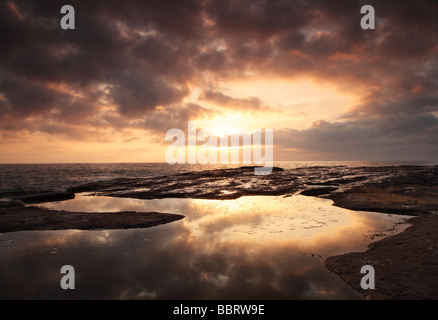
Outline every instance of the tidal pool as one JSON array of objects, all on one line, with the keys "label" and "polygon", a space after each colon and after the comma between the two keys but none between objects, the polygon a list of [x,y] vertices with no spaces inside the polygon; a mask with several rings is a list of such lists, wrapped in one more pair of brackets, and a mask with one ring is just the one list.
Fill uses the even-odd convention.
[{"label": "tidal pool", "polygon": [[[230,200],[170,199],[144,200],[93,196],[79,194],[73,200],[42,204],[43,207],[61,210],[94,212],[135,211],[173,213],[186,215],[184,219],[167,224],[145,229],[84,231],[76,230],[52,231],[29,231],[0,234],[0,298],[15,299],[361,299],[360,295],[324,268],[324,260],[329,256],[355,251],[365,251],[370,241],[402,231],[408,226],[406,220],[410,217],[348,210],[333,206],[330,200],[296,195],[288,197],[268,196],[251,196]],[[62,265],[72,265],[75,270],[75,290],[63,290],[60,286]]]}]

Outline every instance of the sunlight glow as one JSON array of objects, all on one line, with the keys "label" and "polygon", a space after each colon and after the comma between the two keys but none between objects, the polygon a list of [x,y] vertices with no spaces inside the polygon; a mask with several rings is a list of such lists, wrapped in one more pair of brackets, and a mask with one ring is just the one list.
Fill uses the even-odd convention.
[{"label": "sunlight glow", "polygon": [[206,120],[198,120],[198,127],[203,129],[210,134],[219,137],[241,134],[250,134],[250,128],[246,127],[247,123],[243,114],[237,113],[227,113],[220,116],[216,116],[215,118]]}]

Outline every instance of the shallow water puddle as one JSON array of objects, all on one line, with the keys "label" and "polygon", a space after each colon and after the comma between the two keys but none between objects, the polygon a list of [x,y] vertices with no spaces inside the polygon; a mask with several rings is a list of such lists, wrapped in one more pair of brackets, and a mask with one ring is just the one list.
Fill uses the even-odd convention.
[{"label": "shallow water puddle", "polygon": [[[89,196],[81,194],[74,199],[56,203],[43,204],[44,207],[60,210],[98,212],[133,211],[173,213],[186,215],[184,219],[164,225],[143,229],[88,231],[77,230],[17,232],[9,234],[0,234],[0,284],[0,297],[13,298],[25,293],[28,297],[128,299],[143,298],[176,299],[353,299],[361,297],[323,267],[325,257],[346,252],[366,250],[371,236],[383,230],[386,236],[401,231],[408,225],[404,222],[408,217],[375,213],[351,211],[333,206],[330,200],[296,195],[291,197],[261,196],[243,197],[233,200],[168,199],[144,200]],[[77,273],[77,289],[67,292],[59,288],[60,275],[59,270],[63,264],[73,265]],[[25,290],[23,285],[33,284],[33,291]]]},{"label": "shallow water puddle", "polygon": [[405,216],[390,215],[368,212],[357,212],[333,206],[331,200],[296,195],[291,197],[269,196],[248,196],[233,200],[173,199],[162,199],[146,200],[93,196],[81,194],[74,199],[68,201],[48,203],[41,205],[47,208],[59,210],[89,212],[115,212],[119,211],[156,212],[181,214],[186,217],[181,223],[189,230],[192,238],[198,237],[207,239],[220,237],[221,242],[230,241],[271,242],[271,244],[284,242],[293,243],[298,247],[311,248],[321,254],[333,254],[332,249],[328,248],[331,243],[344,247],[340,251],[364,250],[369,242],[364,243],[364,238],[357,236],[371,234],[394,225],[394,233],[402,230],[403,226],[394,224],[407,220]]}]

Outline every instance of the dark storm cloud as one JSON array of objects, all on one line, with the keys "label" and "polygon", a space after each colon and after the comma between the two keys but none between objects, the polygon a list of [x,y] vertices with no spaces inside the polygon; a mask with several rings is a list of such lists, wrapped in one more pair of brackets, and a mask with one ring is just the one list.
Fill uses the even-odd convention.
[{"label": "dark storm cloud", "polygon": [[5,100],[13,108],[13,112],[19,115],[23,114],[30,115],[52,109],[58,102],[66,98],[64,95],[56,93],[36,83],[28,82],[18,78],[0,78],[0,90]]},{"label": "dark storm cloud", "polygon": [[317,150],[332,160],[339,159],[339,154],[343,154],[343,159],[354,160],[371,160],[375,159],[386,160],[406,160],[419,159],[432,160],[438,158],[438,141],[436,137],[438,133],[438,118],[431,114],[420,114],[415,116],[409,115],[396,115],[380,118],[364,118],[360,120],[349,120],[342,122],[333,122],[321,121],[315,122],[311,128],[305,130],[281,129],[274,132],[276,150],[292,148],[299,154],[307,154]]},{"label": "dark storm cloud", "polygon": [[111,85],[110,96],[115,103],[119,106],[119,113],[130,116],[139,116],[144,115],[145,111],[152,110],[157,106],[171,104],[180,101],[188,92],[185,90],[180,90],[168,84],[164,81],[156,77],[141,73],[137,74],[129,74],[118,75],[117,79],[113,85]]},{"label": "dark storm cloud", "polygon": [[[380,91],[373,91],[363,99],[363,103],[358,105],[352,110],[344,114],[344,118],[353,118],[361,116],[379,115],[382,116],[393,116],[397,114],[404,115],[415,115],[438,111],[438,92],[406,92],[399,90],[395,92],[388,90],[386,92]],[[417,87],[413,86],[413,90],[415,91]],[[421,90],[419,86],[417,90]]]},{"label": "dark storm cloud", "polygon": [[[403,145],[403,136],[407,145],[413,141],[434,141],[427,135],[435,129],[429,126],[438,110],[437,6],[435,1],[357,0],[259,0],[115,1],[69,1],[76,11],[76,30],[63,30],[59,27],[61,2],[53,1],[13,0],[0,2],[0,123],[2,129],[16,127],[20,130],[40,130],[56,134],[56,122],[62,135],[69,131],[61,126],[85,124],[96,129],[110,127],[119,130],[126,128],[143,128],[158,133],[158,123],[168,129],[189,119],[211,115],[212,111],[198,105],[183,103],[193,86],[208,87],[201,97],[206,101],[219,103],[226,107],[238,107],[244,110],[268,110],[259,97],[238,99],[224,94],[214,86],[215,82],[230,79],[241,79],[249,73],[293,78],[303,76],[336,84],[342,90],[361,95],[363,99],[336,122],[304,131],[284,130],[294,137],[298,135],[304,141],[320,134],[328,144],[340,144],[350,134],[361,132],[361,143],[377,143],[372,133],[382,131],[386,122],[397,123],[413,122],[397,129],[397,141],[390,135],[385,137],[386,141]],[[360,7],[366,4],[373,5],[377,14],[376,30],[361,30],[360,25]],[[116,110],[109,113],[102,108],[102,101],[115,106]],[[30,117],[43,122],[37,125]],[[421,120],[428,129],[422,131]],[[172,125],[163,120],[171,118]]]},{"label": "dark storm cloud", "polygon": [[[101,95],[111,99],[118,107],[121,114],[131,117],[141,116],[158,106],[177,102],[187,94],[185,82],[173,83],[187,68],[177,73],[177,63],[184,58],[180,50],[171,51],[165,44],[160,43],[159,37],[172,37],[177,38],[194,36],[196,23],[200,19],[196,7],[200,5],[196,2],[164,2],[160,1],[138,2],[102,1],[90,3],[78,2],[70,3],[75,7],[77,30],[64,31],[59,27],[60,3],[24,2],[17,1],[13,4],[22,14],[23,18],[19,19],[11,8],[10,3],[1,3],[1,40],[5,47],[0,57],[2,73],[6,79],[2,85],[1,91],[5,98],[5,102],[22,113],[27,110],[29,115],[37,112],[50,111],[55,105],[62,109],[64,104],[55,99],[53,90],[46,87],[50,83],[62,83],[85,94],[91,85],[107,84],[110,92]],[[143,37],[138,33],[154,30],[157,37]],[[174,73],[165,72],[164,65],[174,69]],[[8,85],[13,77],[20,86]],[[25,91],[23,96],[17,97],[15,93]],[[90,108],[97,107],[90,104]]]},{"label": "dark storm cloud", "polygon": [[270,38],[288,30],[296,30],[307,25],[313,16],[311,7],[305,1],[296,0],[286,1],[273,1],[257,0],[253,1],[237,0],[211,0],[206,2],[206,9],[210,18],[216,22],[216,32],[224,37],[232,37],[240,40],[256,38],[262,41]]}]

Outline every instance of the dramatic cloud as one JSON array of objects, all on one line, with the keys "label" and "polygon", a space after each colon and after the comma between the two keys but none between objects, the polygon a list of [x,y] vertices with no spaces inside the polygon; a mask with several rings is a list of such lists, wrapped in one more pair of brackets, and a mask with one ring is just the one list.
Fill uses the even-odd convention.
[{"label": "dramatic cloud", "polygon": [[259,110],[264,106],[260,98],[254,97],[247,98],[241,99],[228,96],[220,92],[212,91],[209,90],[204,92],[200,97],[201,100],[212,102],[220,106],[228,108],[239,108],[243,110],[247,109],[254,110]]},{"label": "dramatic cloud", "polygon": [[[76,12],[76,30],[64,30],[59,26],[61,4],[55,1],[12,0],[0,2],[0,134],[5,138],[17,134],[40,132],[56,137],[86,140],[91,136],[110,141],[114,133],[132,129],[143,130],[161,140],[168,129],[180,126],[185,129],[188,120],[204,119],[232,111],[248,114],[255,111],[267,114],[276,108],[265,96],[265,92],[238,95],[224,89],[224,82],[246,81],[249,88],[254,80],[277,78],[296,82],[305,77],[319,84],[327,83],[344,93],[358,96],[357,103],[346,110],[340,110],[337,120],[329,119],[321,112],[319,122],[305,129],[288,127],[280,115],[274,127],[279,148],[304,150],[329,154],[336,151],[339,159],[353,154],[368,155],[370,150],[376,151],[376,158],[412,154],[427,158],[437,157],[438,75],[437,40],[438,7],[435,0],[412,1],[378,0],[308,0],[260,0],[114,1],[70,1]],[[373,5],[376,13],[376,30],[360,29],[360,8],[366,4]],[[283,105],[299,105],[294,101],[284,101]],[[294,113],[308,113],[304,107]],[[122,141],[134,141],[130,137],[124,136]]]},{"label": "dramatic cloud", "polygon": [[304,130],[284,129],[276,130],[274,134],[277,150],[281,154],[282,150],[293,149],[298,158],[311,154],[316,150],[326,155],[325,160],[339,160],[339,154],[343,155],[343,160],[401,160],[424,159],[432,160],[438,157],[437,139],[438,131],[438,118],[430,113],[413,116],[401,116],[395,115],[382,118],[370,118],[357,121],[350,121],[333,123],[322,121],[314,123],[311,128]]},{"label": "dramatic cloud", "polygon": [[150,114],[150,116],[145,119],[143,123],[144,128],[147,128],[158,135],[159,142],[162,142],[164,136],[169,129],[175,128],[179,128],[184,131],[187,131],[187,127],[188,121],[194,121],[197,119],[207,118],[215,113],[213,111],[193,103],[189,103],[184,105],[170,106],[164,108],[160,108],[155,112]]}]

